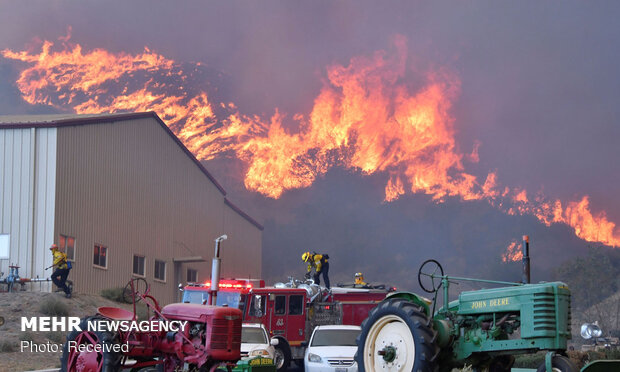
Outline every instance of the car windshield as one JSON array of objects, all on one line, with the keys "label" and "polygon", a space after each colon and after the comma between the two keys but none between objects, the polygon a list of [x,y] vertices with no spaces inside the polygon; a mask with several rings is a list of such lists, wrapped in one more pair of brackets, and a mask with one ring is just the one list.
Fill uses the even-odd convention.
[{"label": "car windshield", "polygon": [[268,342],[265,333],[262,328],[248,327],[242,327],[242,334],[241,341],[242,343],[259,344],[267,344]]},{"label": "car windshield", "polygon": [[316,330],[313,337],[311,346],[357,346],[355,341],[361,330],[353,329],[320,329]]},{"label": "car windshield", "polygon": [[[238,308],[242,309],[243,305],[241,293],[237,292],[218,291],[216,303],[217,306],[223,306],[225,305],[229,307]],[[209,295],[207,291],[201,290],[195,290],[185,289],[183,297],[183,302],[188,303],[202,304],[208,302]]]}]

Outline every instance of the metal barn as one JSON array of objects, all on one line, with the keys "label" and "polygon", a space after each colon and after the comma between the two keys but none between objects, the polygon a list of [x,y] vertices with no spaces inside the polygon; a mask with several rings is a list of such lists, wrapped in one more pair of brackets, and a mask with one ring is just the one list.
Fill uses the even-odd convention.
[{"label": "metal barn", "polygon": [[[32,278],[49,276],[50,272],[43,269],[52,264],[52,256],[48,248],[54,242],[64,249],[74,264],[69,279],[73,280],[75,293],[98,293],[103,289],[122,286],[132,277],[144,277],[151,285],[152,293],[164,303],[178,301],[178,283],[209,279],[214,238],[226,233],[229,239],[222,243],[222,277],[260,278],[261,274],[262,226],[227,199],[225,190],[189,151],[154,112],[128,114],[0,116],[0,270],[6,274],[10,264],[20,265],[20,277]],[[41,289],[51,291],[51,285],[47,282]],[[41,284],[30,284],[38,290]]]}]

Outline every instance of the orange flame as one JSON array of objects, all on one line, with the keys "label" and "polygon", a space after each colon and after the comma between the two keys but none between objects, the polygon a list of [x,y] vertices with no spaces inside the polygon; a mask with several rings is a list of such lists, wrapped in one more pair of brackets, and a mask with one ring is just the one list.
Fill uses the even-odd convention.
[{"label": "orange flame", "polygon": [[519,261],[523,259],[523,253],[519,248],[519,244],[515,241],[513,241],[507,248],[505,253],[503,254],[502,255],[502,261],[505,262],[514,262]]},{"label": "orange flame", "polygon": [[[469,155],[458,151],[454,134],[453,119],[449,114],[452,102],[460,90],[460,80],[446,71],[429,72],[416,87],[407,82],[407,44],[404,37],[394,36],[392,52],[379,51],[368,57],[353,57],[347,66],[335,65],[328,68],[325,81],[308,115],[296,114],[289,119],[277,110],[269,119],[241,114],[233,103],[212,105],[206,92],[184,89],[193,76],[175,62],[146,48],[140,54],[113,53],[98,48],[84,53],[80,45],[70,43],[68,36],[62,39],[62,50],[55,50],[54,43],[45,40],[39,53],[1,51],[5,58],[21,61],[30,65],[20,72],[17,85],[26,101],[32,104],[44,104],[63,109],[69,107],[77,113],[89,113],[154,110],[199,159],[209,160],[226,153],[235,155],[247,164],[244,182],[247,188],[277,199],[287,190],[308,187],[332,167],[339,166],[365,174],[381,172],[390,175],[385,187],[385,202],[394,201],[406,192],[425,193],[438,203],[448,197],[457,197],[463,200],[486,200],[509,214],[532,214],[545,224],[560,223],[569,225],[580,238],[613,246],[620,246],[620,237],[614,222],[609,221],[604,212],[595,215],[590,209],[588,197],[564,204],[558,200],[550,201],[541,194],[532,200],[524,189],[499,186],[495,172],[488,173],[483,183],[464,170],[463,161],[479,162],[477,142]],[[217,117],[215,107],[226,114]],[[135,81],[146,81],[137,87]]]}]

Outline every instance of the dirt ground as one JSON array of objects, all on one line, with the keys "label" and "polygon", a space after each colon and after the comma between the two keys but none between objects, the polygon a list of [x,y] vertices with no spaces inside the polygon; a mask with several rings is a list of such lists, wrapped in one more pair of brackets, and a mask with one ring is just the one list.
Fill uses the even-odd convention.
[{"label": "dirt ground", "polygon": [[[83,317],[95,314],[99,306],[109,306],[122,307],[131,311],[131,305],[121,304],[96,295],[90,295],[74,294],[71,299],[65,298],[64,293],[47,293],[24,291],[14,293],[0,293],[0,316],[4,318],[5,323],[0,328],[0,372],[14,372],[35,370],[59,367],[62,351],[56,352],[33,352],[27,348],[21,352],[20,348],[22,341],[31,341],[37,344],[62,344],[65,340],[65,334],[61,332],[21,332],[21,317],[52,316],[55,308],[57,311],[68,310],[67,316],[74,316]],[[52,314],[45,314],[46,308],[48,313],[52,311]]]}]

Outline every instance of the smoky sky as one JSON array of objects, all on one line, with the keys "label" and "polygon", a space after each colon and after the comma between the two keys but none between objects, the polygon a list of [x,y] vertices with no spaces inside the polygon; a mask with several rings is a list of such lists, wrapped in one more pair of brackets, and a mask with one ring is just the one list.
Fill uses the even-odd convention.
[{"label": "smoky sky", "polygon": [[[352,57],[389,49],[389,39],[398,33],[407,39],[410,70],[446,69],[457,75],[462,85],[451,110],[459,150],[466,154],[479,142],[480,162],[466,169],[481,177],[494,170],[502,184],[570,201],[589,194],[594,212],[605,211],[612,222],[620,222],[620,173],[619,80],[620,29],[617,25],[619,2],[533,1],[505,2],[482,1],[468,2],[275,1],[167,2],[140,1],[72,2],[66,1],[16,2],[0,1],[0,49],[23,50],[41,40],[55,40],[71,29],[71,40],[86,49],[101,48],[114,52],[138,53],[146,47],[180,63],[200,62],[223,75],[216,88],[223,101],[234,101],[242,113],[270,116],[277,109],[289,115],[308,112],[326,77],[326,68],[334,64],[346,65]],[[508,276],[510,271],[493,266],[508,243],[528,232],[546,265],[534,264],[547,278],[554,257],[565,252],[567,257],[584,252],[587,243],[577,239],[567,226],[544,227],[531,216],[507,216],[484,202],[461,202],[453,199],[439,205],[423,195],[408,195],[392,204],[381,203],[385,175],[366,176],[337,168],[307,189],[290,191],[276,201],[245,191],[242,184],[243,165],[229,159],[217,159],[206,164],[238,203],[264,223],[264,272],[273,279],[283,271],[291,274],[302,266],[298,256],[305,250],[330,251],[334,280],[345,280],[358,270],[367,271],[380,281],[388,281],[394,272],[400,285],[414,285],[415,266],[430,256],[441,258],[458,273],[478,273],[471,264],[482,263],[488,274]],[[0,59],[0,110],[5,114],[45,112],[48,108],[30,106],[22,101],[14,84],[19,69],[13,62]],[[273,254],[283,257],[280,265],[269,259]]]}]

